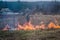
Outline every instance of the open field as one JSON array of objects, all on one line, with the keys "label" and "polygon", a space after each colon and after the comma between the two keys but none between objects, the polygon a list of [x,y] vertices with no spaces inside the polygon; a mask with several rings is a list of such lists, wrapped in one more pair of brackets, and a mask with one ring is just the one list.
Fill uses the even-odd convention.
[{"label": "open field", "polygon": [[50,29],[52,30],[30,30],[26,31],[22,30],[18,31],[0,31],[0,40],[60,40],[60,29],[52,29],[54,30]]}]

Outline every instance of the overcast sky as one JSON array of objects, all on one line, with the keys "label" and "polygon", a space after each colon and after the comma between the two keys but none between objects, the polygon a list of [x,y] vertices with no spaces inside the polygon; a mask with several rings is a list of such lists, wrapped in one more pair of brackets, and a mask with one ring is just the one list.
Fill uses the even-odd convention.
[{"label": "overcast sky", "polygon": [[[39,1],[55,1],[53,0],[19,0],[22,1],[32,2]],[[17,0],[1,0],[4,1],[19,1]],[[60,1],[60,0],[56,0],[59,1]]]}]

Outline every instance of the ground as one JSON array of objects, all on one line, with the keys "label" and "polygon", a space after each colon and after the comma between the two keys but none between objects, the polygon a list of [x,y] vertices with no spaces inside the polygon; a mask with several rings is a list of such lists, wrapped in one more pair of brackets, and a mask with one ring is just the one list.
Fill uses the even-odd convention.
[{"label": "ground", "polygon": [[15,31],[0,31],[0,40],[60,40],[60,29],[50,29],[48,30],[31,30],[23,31],[25,30]]}]

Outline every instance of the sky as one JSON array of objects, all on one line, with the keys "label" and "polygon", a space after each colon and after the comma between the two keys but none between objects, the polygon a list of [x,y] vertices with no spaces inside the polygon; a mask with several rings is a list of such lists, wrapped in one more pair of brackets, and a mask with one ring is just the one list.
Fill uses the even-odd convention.
[{"label": "sky", "polygon": [[[19,0],[19,1],[35,2],[35,1],[54,1],[54,0]],[[18,0],[2,0],[2,1],[18,1]],[[57,0],[57,1],[60,1],[60,0]],[[0,0],[1,1],[1,0]]]}]

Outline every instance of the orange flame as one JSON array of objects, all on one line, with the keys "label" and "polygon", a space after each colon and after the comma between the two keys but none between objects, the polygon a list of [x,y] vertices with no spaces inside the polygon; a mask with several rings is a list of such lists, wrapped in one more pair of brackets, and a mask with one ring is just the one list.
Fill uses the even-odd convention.
[{"label": "orange flame", "polygon": [[23,30],[24,28],[19,24],[18,23],[16,30]]},{"label": "orange flame", "polygon": [[48,23],[48,27],[49,29],[52,28],[56,29],[60,28],[60,26],[58,25],[56,25],[52,22],[51,21],[49,25]]},{"label": "orange flame", "polygon": [[49,30],[51,28],[55,28],[57,26],[52,22],[51,21],[48,25]]},{"label": "orange flame", "polygon": [[4,27],[6,28],[3,28],[3,31],[9,30],[10,28],[8,24]]},{"label": "orange flame", "polygon": [[35,28],[38,29],[45,29],[45,25],[43,21],[42,21],[39,26],[38,24]]},{"label": "orange flame", "polygon": [[[23,25],[21,25],[18,23],[16,30],[35,30],[42,29],[46,29],[46,27],[43,21],[42,23],[41,21],[40,25],[35,25],[37,26],[32,25],[31,22],[28,22]],[[60,28],[60,26],[55,24],[56,23],[50,22],[47,26],[48,30],[49,29],[53,28],[56,29]],[[8,23],[3,30],[9,30],[10,29]]]},{"label": "orange flame", "polygon": [[34,30],[35,29],[33,25],[32,26],[31,22],[28,22],[23,25],[24,26],[24,30]]}]

